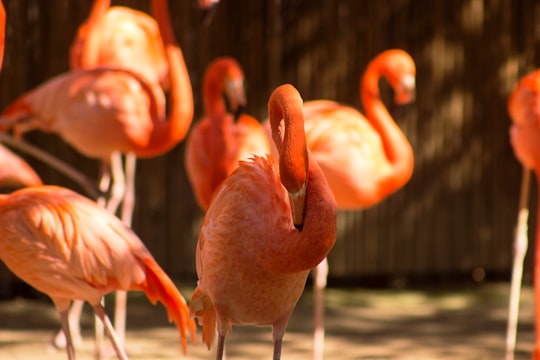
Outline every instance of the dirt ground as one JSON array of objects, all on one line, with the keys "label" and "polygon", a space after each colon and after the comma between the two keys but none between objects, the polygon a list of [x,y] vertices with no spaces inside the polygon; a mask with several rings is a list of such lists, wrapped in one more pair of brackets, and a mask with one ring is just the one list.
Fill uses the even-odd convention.
[{"label": "dirt ground", "polygon": [[[461,289],[431,290],[395,290],[349,289],[328,289],[326,297],[326,328],[325,359],[351,359],[504,359],[507,308],[508,304],[508,283],[490,283]],[[0,360],[65,359],[65,352],[48,349],[47,343],[59,325],[58,315],[46,299],[17,298],[0,302]],[[166,312],[160,305],[152,306],[141,293],[131,292],[128,303],[128,316],[127,349],[130,359],[215,359],[214,349],[208,351],[202,343],[189,347],[187,357],[181,354],[177,329],[166,321]],[[282,359],[310,359],[312,344],[312,292],[307,289],[290,321],[284,341]],[[272,359],[272,344],[270,328],[236,327],[226,340],[227,359]],[[516,359],[529,359],[533,341],[533,297],[531,288],[525,287],[522,293]],[[77,352],[78,359],[92,359],[93,349],[92,331],[93,318],[88,306],[83,321],[84,344]],[[179,287],[187,299],[194,288]]]}]

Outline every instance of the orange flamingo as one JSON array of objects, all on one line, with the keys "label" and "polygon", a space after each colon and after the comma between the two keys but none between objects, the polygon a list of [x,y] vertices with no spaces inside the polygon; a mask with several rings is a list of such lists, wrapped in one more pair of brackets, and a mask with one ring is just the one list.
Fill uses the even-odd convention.
[{"label": "orange flamingo", "polygon": [[61,317],[62,328],[66,335],[68,359],[74,359],[74,350],[70,335],[67,314],[71,299],[87,300],[93,307],[97,315],[103,322],[119,358],[128,359],[100,302],[104,295],[116,289],[129,290],[142,290],[153,304],[159,300],[167,308],[169,319],[174,321],[179,329],[182,346],[185,354],[187,342],[186,337],[189,330],[194,342],[196,332],[195,323],[189,316],[188,308],[183,297],[170,279],[160,267],[135,233],[112,214],[98,206],[92,201],[70,190],[54,186],[39,186],[20,190],[8,195],[0,195],[0,258],[14,274],[51,298]]},{"label": "orange flamingo", "polygon": [[[186,136],[193,114],[193,101],[190,81],[181,50],[176,43],[171,24],[166,0],[153,0],[152,5],[166,51],[170,86],[170,109],[168,119],[165,119],[165,101],[163,92],[157,83],[150,82],[142,76],[127,69],[111,68],[102,68],[74,71],[60,75],[22,96],[6,109],[1,118],[0,123],[13,126],[15,132],[22,133],[34,129],[56,133],[80,152],[87,156],[100,159],[104,163],[111,163],[113,182],[117,184],[123,184],[124,175],[120,157],[113,154],[133,152],[138,157],[151,157],[163,154],[171,149]],[[113,186],[111,195],[115,200],[108,200],[108,209],[115,209],[121,198],[123,186]]]},{"label": "orange flamingo", "polygon": [[241,115],[236,123],[232,114],[227,113],[226,107],[223,95],[227,97],[231,110],[235,113],[240,107],[245,105],[244,76],[240,65],[233,58],[223,57],[213,61],[206,71],[203,82],[203,97],[206,117],[194,125],[187,139],[185,163],[188,176],[198,203],[202,210],[207,210],[214,192],[219,185],[238,165],[238,161],[246,159],[253,154],[262,155],[270,153],[270,145],[264,129],[258,121],[247,115]]},{"label": "orange flamingo", "polygon": [[[88,69],[100,67],[117,67],[131,70],[142,76],[152,84],[159,84],[166,90],[169,86],[167,58],[158,23],[149,15],[131,8],[122,6],[110,6],[110,0],[94,0],[89,17],[79,28],[71,47],[70,58],[71,69]],[[117,206],[122,202],[121,219],[130,226],[135,203],[135,187],[136,157],[132,152],[126,154],[124,169],[125,182],[117,181],[114,185],[113,195],[106,206],[110,211],[115,211]],[[127,296],[126,292],[116,292],[115,327],[121,340],[125,337],[126,306]],[[100,188],[103,193],[107,193],[111,185],[110,168],[108,163],[103,163]],[[83,302],[76,302],[70,315],[71,326],[77,329],[82,310]],[[113,153],[110,164],[121,164],[121,153]],[[59,332],[53,343],[61,347],[63,333]],[[99,335],[103,330],[97,329]],[[98,347],[101,339],[98,337]]]},{"label": "orange flamingo", "polygon": [[168,88],[169,84],[167,58],[158,23],[149,15],[131,8],[122,6],[110,6],[110,0],[94,0],[89,17],[79,28],[76,37],[72,44],[70,55],[71,69],[87,69],[101,66],[126,68],[143,75],[149,82],[161,84],[163,88]]},{"label": "orange flamingo", "polygon": [[[526,225],[528,212],[526,204],[529,174],[531,170],[536,174],[537,183],[540,187],[540,70],[536,70],[521,79],[509,98],[508,109],[513,122],[510,129],[510,141],[516,157],[521,163],[524,169],[520,205],[520,219],[525,219],[518,224],[518,229],[522,227],[523,237],[518,232],[515,240],[514,257],[514,266],[512,280],[512,287],[510,296],[509,327],[507,334],[507,359],[513,359],[513,354],[515,342],[515,329],[510,328],[517,325],[517,309],[519,305],[519,296],[523,259],[527,250]],[[540,206],[537,215],[536,244],[536,251],[534,267],[534,277],[535,310],[536,316],[535,327],[536,335],[533,356],[533,360],[540,360],[540,224]],[[512,307],[512,301],[515,301],[515,308]],[[518,278],[514,279],[517,270]]]},{"label": "orange flamingo", "polygon": [[[395,49],[382,52],[369,63],[361,81],[361,97],[366,113],[365,117],[354,108],[331,101],[325,100],[308,101],[304,103],[305,128],[307,145],[324,173],[335,196],[338,209],[365,209],[378,203],[405,185],[412,176],[414,164],[413,152],[408,140],[393,120],[380,98],[378,82],[381,76],[386,78],[395,92],[395,101],[398,105],[413,101],[415,86],[415,63],[405,51]],[[324,337],[323,314],[323,290],[326,286],[328,266],[326,259],[315,269],[315,310],[314,359],[322,359]]]},{"label": "orange flamingo", "polygon": [[297,90],[292,85],[282,85],[273,92],[268,103],[268,109],[273,138],[279,153],[279,171],[272,157],[255,156],[249,160],[240,162],[239,166],[219,187],[203,221],[196,250],[196,265],[199,281],[190,301],[190,312],[198,317],[203,326],[203,340],[210,350],[217,328],[218,336],[217,359],[222,359],[225,337],[233,325],[273,326],[274,359],[280,359],[282,340],[287,323],[304,288],[309,271],[325,257],[335,243],[336,235],[336,211],[335,200],[322,172],[307,150],[303,127],[302,100]]},{"label": "orange flamingo", "polygon": [[[0,144],[0,187],[11,187],[30,186],[41,185],[42,183],[41,179],[28,163],[18,156]],[[5,45],[5,36],[6,14],[4,6],[2,1],[0,1],[0,71],[2,67]]]}]

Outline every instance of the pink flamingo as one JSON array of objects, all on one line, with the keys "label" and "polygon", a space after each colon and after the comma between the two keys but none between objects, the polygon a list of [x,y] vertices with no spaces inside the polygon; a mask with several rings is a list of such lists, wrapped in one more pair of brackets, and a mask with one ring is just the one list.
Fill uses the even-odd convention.
[{"label": "pink flamingo", "polygon": [[[517,158],[523,166],[523,174],[518,227],[516,233],[514,253],[514,264],[511,289],[507,335],[507,346],[506,359],[513,359],[519,303],[519,295],[523,262],[527,247],[527,228],[528,210],[527,206],[528,186],[531,170],[536,174],[537,182],[540,186],[540,70],[536,70],[521,79],[509,97],[508,108],[512,121],[510,132],[510,142]],[[533,355],[534,360],[540,360],[540,217],[540,211],[537,211],[536,248],[534,267],[534,279],[535,311],[536,315],[535,326],[536,334]]]},{"label": "pink flamingo", "polygon": [[190,310],[203,325],[203,340],[210,349],[217,329],[218,337],[217,360],[223,357],[225,337],[233,325],[273,326],[274,360],[280,358],[283,337],[287,323],[304,288],[309,271],[325,257],[334,244],[336,237],[336,215],[335,200],[323,174],[306,147],[303,124],[302,100],[297,90],[292,85],[282,85],[275,90],[269,99],[268,108],[273,138],[279,154],[279,164],[275,164],[272,157],[255,156],[249,160],[240,162],[239,166],[219,187],[205,215],[201,229],[196,250],[196,263],[199,282],[191,298]]},{"label": "pink flamingo", "polygon": [[72,299],[88,301],[93,307],[96,314],[104,324],[119,359],[128,359],[100,302],[104,295],[114,290],[142,290],[153,304],[159,300],[167,308],[169,319],[174,321],[179,329],[182,346],[185,354],[187,342],[186,338],[189,331],[195,343],[196,330],[194,321],[189,318],[188,308],[183,297],[170,279],[155,261],[142,242],[128,226],[92,201],[68,189],[54,186],[37,186],[23,189],[8,195],[0,195],[0,258],[15,275],[49,296],[60,314],[62,327],[67,339],[66,348],[69,360],[74,359],[75,353],[71,338],[67,313]]},{"label": "pink flamingo", "polygon": [[238,111],[239,107],[245,106],[244,77],[241,67],[235,59],[227,57],[222,57],[214,60],[206,71],[203,82],[203,95],[205,111],[205,117],[194,125],[186,142],[186,152],[185,161],[187,173],[197,201],[202,210],[207,210],[215,190],[224,179],[237,167],[240,160],[246,159],[254,154],[265,155],[270,152],[270,145],[264,129],[258,121],[248,115],[242,114],[236,121],[233,114],[227,113],[224,97],[225,96],[233,112]]},{"label": "pink flamingo", "polygon": [[[307,145],[326,177],[336,199],[338,209],[365,209],[382,201],[405,185],[411,178],[414,166],[414,159],[412,147],[403,133],[391,117],[380,97],[378,82],[381,77],[386,78],[394,91],[396,104],[408,103],[414,99],[415,85],[415,65],[410,55],[402,50],[392,49],[380,53],[369,63],[361,80],[361,98],[366,114],[365,116],[353,108],[333,101],[323,100],[308,101],[304,103],[305,128]],[[315,270],[315,310],[314,359],[323,359],[324,332],[323,290],[326,286],[328,264],[325,258]]]}]

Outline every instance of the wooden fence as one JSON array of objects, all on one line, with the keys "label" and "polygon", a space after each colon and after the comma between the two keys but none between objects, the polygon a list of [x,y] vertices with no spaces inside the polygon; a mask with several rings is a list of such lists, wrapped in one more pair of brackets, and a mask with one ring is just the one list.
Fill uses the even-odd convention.
[{"label": "wooden fence", "polygon": [[[287,82],[295,84],[306,100],[321,98],[333,99],[359,107],[359,79],[368,61],[381,51],[390,48],[403,48],[411,54],[417,64],[417,101],[399,116],[398,123],[410,140],[415,153],[414,177],[405,188],[379,205],[365,211],[343,212],[338,215],[339,239],[330,256],[331,276],[356,278],[377,275],[399,276],[465,273],[479,269],[506,273],[510,268],[521,171],[508,142],[509,119],[506,108],[507,96],[519,78],[539,65],[540,3],[533,0],[470,0],[466,1],[398,0],[355,1],[345,0],[222,0],[208,26],[201,24],[195,0],[169,1],[176,35],[186,57],[195,96],[196,120],[201,113],[201,81],[204,69],[213,58],[222,55],[235,56],[245,69],[249,102],[248,112],[261,120],[265,118],[267,97],[277,85]],[[0,104],[2,108],[19,94],[68,69],[68,50],[78,25],[88,16],[91,0],[4,0],[8,16],[5,63],[0,78]],[[183,162],[184,144],[180,145],[164,157],[139,161],[137,180],[137,205],[133,227],[167,271],[175,276],[194,277],[194,249],[201,217],[185,175]],[[27,139],[97,177],[97,162],[82,157],[53,135],[31,133]],[[78,188],[62,176],[36,161],[30,160],[46,182]],[[123,0],[112,3],[149,11],[149,0]],[[381,83],[385,100],[391,99],[388,85]],[[530,275],[530,255],[526,271]]]}]

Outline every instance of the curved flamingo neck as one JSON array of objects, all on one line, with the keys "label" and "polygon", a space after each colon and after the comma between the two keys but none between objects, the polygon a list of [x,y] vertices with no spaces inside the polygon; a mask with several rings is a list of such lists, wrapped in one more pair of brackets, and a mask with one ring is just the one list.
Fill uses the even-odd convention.
[{"label": "curved flamingo neck", "polygon": [[369,64],[362,79],[361,86],[361,98],[367,118],[378,133],[381,138],[386,156],[392,168],[392,173],[387,180],[388,182],[386,191],[390,193],[406,183],[412,175],[414,159],[412,148],[406,137],[394,121],[380,97],[379,86],[379,80],[381,76],[386,76],[384,62],[392,59],[388,57],[378,57]]},{"label": "curved flamingo neck", "polygon": [[[282,85],[275,90],[268,103],[269,119],[273,138],[279,153],[280,174],[281,180],[288,191],[291,208],[293,215],[293,221],[296,225],[294,206],[302,201],[302,228],[291,229],[282,236],[276,237],[276,248],[281,252],[276,256],[269,256],[273,261],[272,265],[276,271],[283,273],[292,273],[309,270],[314,267],[324,259],[336,241],[336,206],[335,199],[321,170],[315,161],[310,159],[305,140],[303,114],[303,101],[296,89],[290,85]],[[270,253],[274,248],[271,244],[269,248]]]},{"label": "curved flamingo neck", "polygon": [[169,70],[170,82],[170,102],[169,113],[167,121],[159,121],[154,124],[154,129],[147,147],[138,152],[138,156],[155,156],[169,151],[181,141],[186,135],[193,117],[193,100],[191,84],[182,51],[176,42],[169,14],[168,5],[166,0],[152,0],[152,11],[158,24],[165,48]]},{"label": "curved flamingo neck", "polygon": [[222,119],[227,113],[226,105],[223,96],[225,88],[225,84],[224,84],[227,71],[232,65],[227,62],[219,61],[213,64],[212,64],[205,75],[203,83],[203,93],[205,113],[212,121],[217,121]]},{"label": "curved flamingo neck", "polygon": [[79,30],[76,40],[76,44],[71,55],[71,65],[73,69],[84,68],[92,68],[97,66],[99,59],[100,37],[100,24],[103,20],[110,6],[110,0],[94,0],[90,14],[84,25]]},{"label": "curved flamingo neck", "polygon": [[279,165],[281,180],[289,192],[296,192],[305,186],[307,179],[308,162],[303,117],[303,101],[296,89],[289,85],[283,85],[274,91],[268,103],[269,120],[272,131],[272,136],[277,148],[279,155]]}]

